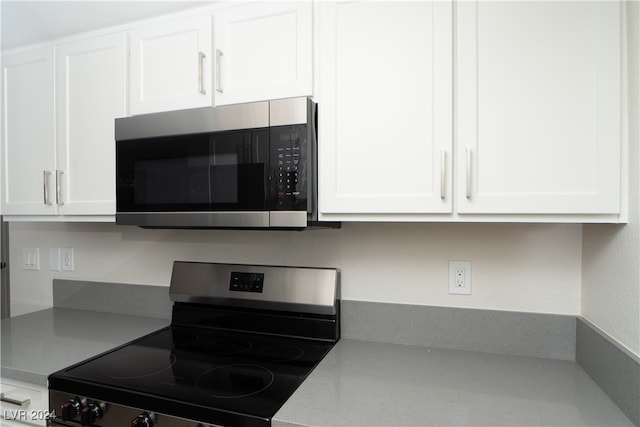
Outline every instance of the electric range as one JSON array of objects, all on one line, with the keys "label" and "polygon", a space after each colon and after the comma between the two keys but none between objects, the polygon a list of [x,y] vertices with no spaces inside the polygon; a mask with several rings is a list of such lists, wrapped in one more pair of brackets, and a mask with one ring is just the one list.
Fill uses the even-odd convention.
[{"label": "electric range", "polygon": [[339,339],[339,272],[335,269],[174,262],[169,293],[174,304],[171,325],[127,344],[49,375],[49,405],[56,415],[49,420],[49,425],[116,427],[120,426],[147,427],[270,426],[272,417]]}]

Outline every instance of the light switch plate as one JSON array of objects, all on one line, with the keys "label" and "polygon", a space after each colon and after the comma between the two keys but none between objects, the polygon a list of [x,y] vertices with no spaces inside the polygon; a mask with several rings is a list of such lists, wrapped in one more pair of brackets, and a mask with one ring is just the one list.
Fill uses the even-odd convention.
[{"label": "light switch plate", "polygon": [[23,248],[23,270],[40,270],[39,255],[39,248]]}]

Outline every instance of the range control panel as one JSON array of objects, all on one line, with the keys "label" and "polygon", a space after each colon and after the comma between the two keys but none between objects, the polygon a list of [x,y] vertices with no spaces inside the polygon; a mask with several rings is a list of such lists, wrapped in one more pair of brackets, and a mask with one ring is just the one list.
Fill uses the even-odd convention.
[{"label": "range control panel", "polygon": [[263,291],[264,273],[235,272],[231,272],[229,289],[230,291],[245,292],[262,293]]}]

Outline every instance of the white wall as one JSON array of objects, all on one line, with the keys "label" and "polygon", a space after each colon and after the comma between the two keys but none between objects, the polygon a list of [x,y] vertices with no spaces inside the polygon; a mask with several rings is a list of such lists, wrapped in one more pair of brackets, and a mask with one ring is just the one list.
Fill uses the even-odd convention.
[{"label": "white wall", "polygon": [[[14,316],[22,310],[21,302],[30,301],[39,306],[50,306],[52,299],[51,282],[54,277],[113,282],[168,285],[173,260],[178,260],[339,267],[342,272],[342,295],[344,299],[564,314],[577,315],[580,308],[581,273],[581,225],[507,224],[405,224],[345,223],[340,230],[277,231],[185,230],[146,230],[109,224],[11,223],[11,290]],[[472,296],[455,296],[448,294],[448,260],[472,260]],[[48,247],[75,247],[76,272],[48,272]],[[40,247],[41,271],[24,271],[20,265],[23,247]]]},{"label": "white wall", "polygon": [[640,178],[638,172],[640,165],[640,133],[639,129],[640,107],[640,68],[639,64],[640,50],[640,2],[624,2],[628,10],[627,21],[629,28],[628,45],[629,65],[628,69],[629,87],[628,135],[629,141],[629,153],[627,157],[629,161],[629,223],[623,227],[597,225],[583,226],[583,266],[582,315],[640,358]]}]

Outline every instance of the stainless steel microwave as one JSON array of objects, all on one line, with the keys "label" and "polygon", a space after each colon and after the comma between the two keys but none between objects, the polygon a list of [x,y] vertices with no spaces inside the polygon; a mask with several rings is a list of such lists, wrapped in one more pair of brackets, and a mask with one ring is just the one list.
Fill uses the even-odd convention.
[{"label": "stainless steel microwave", "polygon": [[317,171],[316,104],[309,98],[304,97],[217,107],[209,107],[148,114],[115,120],[116,150],[116,223],[153,228],[301,228],[317,224]]}]

